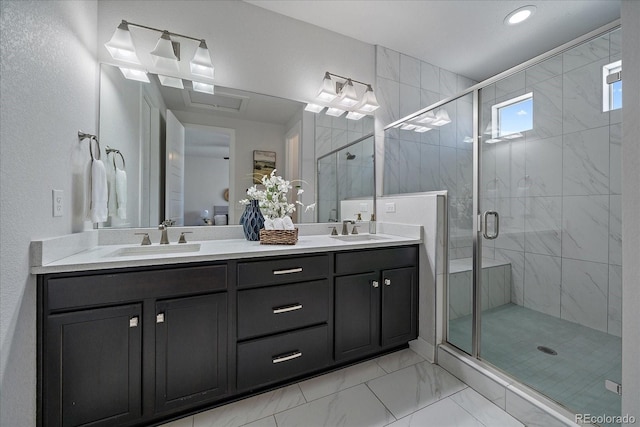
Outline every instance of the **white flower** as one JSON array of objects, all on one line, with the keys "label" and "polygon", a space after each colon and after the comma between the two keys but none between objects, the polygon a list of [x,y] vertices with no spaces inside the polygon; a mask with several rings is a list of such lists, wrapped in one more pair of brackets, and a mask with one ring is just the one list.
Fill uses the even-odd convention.
[{"label": "white flower", "polygon": [[[302,206],[305,205],[297,199],[295,203],[288,203],[287,194],[293,188],[290,181],[286,181],[281,177],[275,175],[276,170],[274,169],[269,176],[265,175],[262,178],[262,185],[266,188],[263,190],[258,190],[255,184],[247,190],[247,198],[239,201],[243,204],[249,204],[250,200],[258,200],[261,212],[267,218],[273,219],[278,218],[282,218],[293,213],[296,209],[295,204]],[[300,195],[305,191],[299,187],[296,195]],[[306,210],[313,209],[315,204],[307,206]]]}]

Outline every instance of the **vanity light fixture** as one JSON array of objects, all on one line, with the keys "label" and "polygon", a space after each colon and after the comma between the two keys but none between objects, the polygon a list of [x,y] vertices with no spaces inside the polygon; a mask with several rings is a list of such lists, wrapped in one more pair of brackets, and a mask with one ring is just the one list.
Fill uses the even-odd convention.
[{"label": "vanity light fixture", "polygon": [[536,6],[530,5],[525,6],[515,10],[510,13],[505,17],[504,22],[507,25],[515,25],[523,22],[528,19],[534,14],[536,10]]},{"label": "vanity light fixture", "polygon": [[[214,80],[214,69],[209,51],[205,40],[189,36],[130,22],[123,20],[117,28],[111,39],[105,46],[114,60],[142,65],[137,55],[129,27],[132,26],[160,33],[161,35],[155,47],[150,53],[154,66],[159,69],[151,71],[161,75],[166,75],[163,71],[179,71],[180,51],[180,43],[174,38],[181,38],[195,41],[199,43],[194,55],[190,62],[190,70],[192,75],[202,78]],[[213,85],[205,82],[207,86],[207,93],[212,93]]]},{"label": "vanity light fixture", "polygon": [[330,115],[328,116],[338,117],[342,116],[345,112],[345,110],[334,107],[329,107],[326,112],[325,114]]},{"label": "vanity light fixture", "polygon": [[109,42],[105,43],[105,46],[113,58],[120,61],[141,65],[141,63],[137,56],[130,31],[129,30],[127,22],[123,20],[117,28]]},{"label": "vanity light fixture", "polygon": [[172,87],[180,89],[184,89],[184,85],[181,78],[174,77],[162,75],[158,75],[158,78],[160,82],[163,86]]},{"label": "vanity light fixture", "polygon": [[142,70],[124,67],[119,67],[120,71],[121,71],[125,78],[146,83],[151,83],[146,72]]},{"label": "vanity light fixture", "polygon": [[326,107],[317,104],[311,103],[307,104],[304,109],[307,111],[315,113],[319,113]]},{"label": "vanity light fixture", "polygon": [[[305,110],[320,113],[326,107],[328,107],[326,114],[336,117],[340,116],[347,110],[347,118],[353,120],[358,120],[373,113],[379,106],[371,85],[346,77],[331,73],[326,71],[321,86],[317,94],[314,102],[306,105]],[[354,85],[355,82],[366,87],[361,98]]]},{"label": "vanity light fixture", "polygon": [[192,84],[194,92],[195,91],[209,94],[213,95],[215,93],[214,86],[215,85],[211,84],[200,82],[193,81]]}]

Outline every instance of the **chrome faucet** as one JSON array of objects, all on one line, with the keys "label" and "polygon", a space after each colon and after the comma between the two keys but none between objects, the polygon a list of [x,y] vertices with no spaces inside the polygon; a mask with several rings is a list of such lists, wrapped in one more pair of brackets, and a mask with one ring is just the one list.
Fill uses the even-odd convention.
[{"label": "chrome faucet", "polygon": [[161,239],[160,240],[160,244],[169,244],[168,234],[167,230],[167,226],[163,224],[158,225],[158,229],[162,231]]},{"label": "chrome faucet", "polygon": [[355,224],[355,221],[351,220],[343,220],[343,225],[341,234],[344,235],[349,235],[347,224]]}]

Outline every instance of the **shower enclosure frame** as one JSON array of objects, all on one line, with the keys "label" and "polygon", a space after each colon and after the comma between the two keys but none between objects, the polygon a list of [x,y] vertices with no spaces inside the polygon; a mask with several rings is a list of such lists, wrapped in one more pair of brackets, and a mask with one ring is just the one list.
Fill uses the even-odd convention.
[{"label": "shower enclosure frame", "polygon": [[[436,296],[436,334],[436,346],[442,345],[454,347],[449,353],[459,353],[465,356],[469,355],[473,360],[473,364],[482,368],[487,375],[505,379],[515,380],[522,390],[543,406],[549,407],[557,413],[567,416],[567,409],[553,400],[522,383],[510,375],[503,372],[481,358],[482,287],[482,236],[483,228],[480,202],[482,177],[482,160],[480,118],[480,91],[485,88],[499,81],[523,71],[535,65],[588,41],[620,28],[620,20],[616,20],[584,35],[474,85],[463,91],[441,100],[384,127],[385,131],[398,127],[402,124],[423,114],[437,109],[470,94],[473,96],[472,115],[473,162],[472,183],[473,212],[472,219],[472,324],[471,328],[472,340],[470,353],[464,352],[448,341],[449,313],[448,289],[449,267],[449,251],[447,246],[444,250],[444,274],[445,282],[443,288],[436,289],[444,293],[441,297]],[[445,234],[447,245],[449,244],[448,215],[445,211]]]}]

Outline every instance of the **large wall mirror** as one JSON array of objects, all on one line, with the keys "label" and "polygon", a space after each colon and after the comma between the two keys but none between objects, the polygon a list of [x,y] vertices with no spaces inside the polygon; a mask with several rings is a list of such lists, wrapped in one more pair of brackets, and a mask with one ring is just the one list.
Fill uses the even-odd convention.
[{"label": "large wall mirror", "polygon": [[[237,223],[243,208],[238,202],[252,184],[254,150],[275,153],[277,173],[290,180],[298,180],[302,175],[301,151],[304,143],[311,144],[308,150],[315,151],[314,141],[303,141],[302,134],[304,105],[300,102],[223,87],[215,87],[215,94],[195,92],[186,82],[184,89],[162,86],[157,76],[149,74],[150,84],[126,79],[117,67],[101,63],[100,90],[100,116],[99,135],[109,183],[109,219],[100,227],[152,227],[167,219],[173,219],[177,225],[193,226],[214,223],[223,214],[231,225]],[[126,173],[126,189],[118,188],[114,179],[118,168]],[[315,199],[313,184],[306,195],[309,200]],[[124,201],[124,209],[119,209],[118,201]],[[314,127],[312,116],[307,126]]]}]

